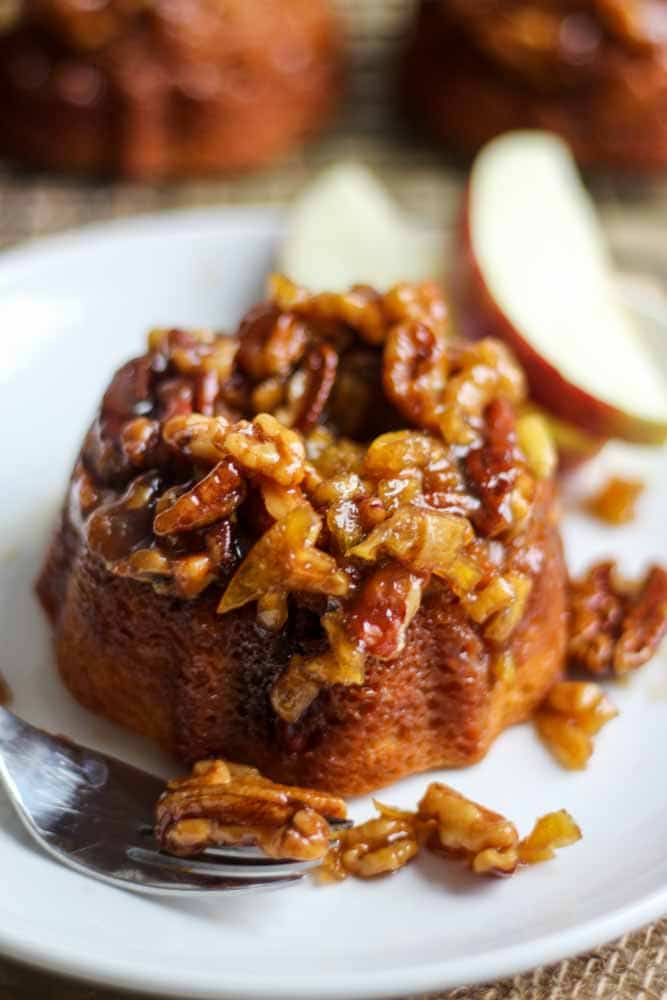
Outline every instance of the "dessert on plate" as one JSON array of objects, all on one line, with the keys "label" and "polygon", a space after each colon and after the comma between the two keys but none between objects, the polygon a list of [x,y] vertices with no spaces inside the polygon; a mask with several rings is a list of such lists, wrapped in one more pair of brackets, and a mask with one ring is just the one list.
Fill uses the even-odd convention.
[{"label": "dessert on plate", "polygon": [[147,178],[196,174],[251,168],[275,157],[323,124],[337,102],[341,80],[341,38],[339,26],[327,0],[193,0],[107,0],[103,3],[68,0],[19,0],[0,24],[0,147],[3,153],[41,167]]},{"label": "dessert on plate", "polygon": [[566,584],[553,476],[555,455],[533,412],[525,414],[525,376],[507,348],[495,339],[464,342],[453,336],[443,296],[434,284],[398,284],[384,294],[362,285],[342,293],[311,293],[283,277],[273,277],[269,299],[249,311],[233,337],[176,329],[153,330],[145,353],[122,367],[112,379],[76,462],[57,531],[38,584],[41,599],[53,622],[58,666],[66,684],[81,704],[153,739],[187,763],[217,756],[255,767],[272,780],[347,794],[362,793],[428,768],[468,765],[480,759],[503,728],[529,717],[562,674],[566,642]]},{"label": "dessert on plate", "polygon": [[566,138],[581,163],[640,171],[662,170],[667,164],[667,7],[656,0],[422,0],[405,64],[405,93],[410,108],[438,138],[463,151],[475,150],[487,140],[507,130],[526,127],[551,130]]}]

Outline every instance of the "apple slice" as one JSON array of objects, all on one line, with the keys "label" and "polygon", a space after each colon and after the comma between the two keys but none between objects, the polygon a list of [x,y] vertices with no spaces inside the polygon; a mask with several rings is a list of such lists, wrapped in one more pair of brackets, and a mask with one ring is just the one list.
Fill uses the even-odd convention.
[{"label": "apple slice", "polygon": [[513,348],[527,374],[533,398],[551,413],[596,438],[617,437],[640,443],[660,443],[667,437],[667,386],[641,335],[617,297],[608,251],[592,202],[583,186],[567,146],[553,135],[539,132],[506,133],[486,146],[474,162],[467,190],[462,235],[462,323],[476,334],[500,336]]},{"label": "apple slice", "polygon": [[439,278],[443,269],[442,234],[417,229],[406,222],[394,200],[368,169],[356,163],[341,163],[325,171],[302,192],[288,213],[285,239],[277,261],[277,267],[293,280],[313,291],[343,291],[355,284],[370,284],[383,291],[399,281],[417,281]]}]

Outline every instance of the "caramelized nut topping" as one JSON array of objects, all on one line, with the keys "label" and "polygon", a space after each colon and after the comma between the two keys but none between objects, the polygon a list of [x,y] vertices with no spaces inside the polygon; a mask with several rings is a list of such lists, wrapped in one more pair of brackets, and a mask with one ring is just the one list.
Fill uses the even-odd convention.
[{"label": "caramelized nut topping", "polygon": [[146,354],[121,368],[106,393],[77,474],[79,500],[91,547],[114,574],[149,583],[160,592],[190,600],[211,585],[220,589],[219,614],[226,614],[254,602],[259,626],[289,636],[291,613],[322,595],[319,612],[328,647],[306,658],[297,645],[269,695],[276,711],[286,722],[296,722],[325,686],[363,684],[366,659],[399,657],[427,586],[447,587],[465,610],[496,662],[524,614],[533,578],[513,565],[510,547],[529,522],[537,479],[550,474],[548,445],[539,424],[524,415],[517,431],[514,406],[524,403],[525,379],[505,347],[492,339],[462,344],[451,337],[446,306],[437,286],[400,284],[383,294],[361,285],[343,294],[311,293],[276,275],[270,281],[271,299],[248,312],[235,338],[178,329],[153,330]]},{"label": "caramelized nut topping", "polygon": [[617,711],[598,684],[569,681],[556,684],[535,716],[535,725],[542,740],[564,767],[571,770],[577,770],[585,768],[593,752],[593,736],[608,722],[618,715]]},{"label": "caramelized nut topping", "polygon": [[541,817],[528,837],[520,841],[515,825],[498,814],[468,799],[450,787],[431,782],[415,813],[374,802],[380,816],[341,833],[322,864],[325,877],[340,880],[351,874],[365,879],[395,871],[409,862],[423,846],[441,855],[463,858],[476,875],[512,876],[520,865],[538,863],[552,859],[556,849],[571,845],[581,839],[581,832],[571,816],[564,810]]},{"label": "caramelized nut topping", "polygon": [[620,676],[643,665],[655,654],[667,630],[667,570],[658,566],[652,567],[641,582],[632,584],[621,581],[618,577],[613,563],[605,562],[594,565],[583,578],[570,584],[570,635],[568,651],[571,662],[596,674],[612,673]]},{"label": "caramelized nut topping", "polygon": [[156,815],[156,837],[163,849],[173,854],[188,856],[200,853],[208,847],[226,844],[255,844],[271,858],[309,860],[323,858],[330,848],[331,832],[327,819],[345,819],[346,804],[337,797],[312,790],[274,784],[254,769],[218,760],[196,763],[190,777],[171,781],[157,804]]}]

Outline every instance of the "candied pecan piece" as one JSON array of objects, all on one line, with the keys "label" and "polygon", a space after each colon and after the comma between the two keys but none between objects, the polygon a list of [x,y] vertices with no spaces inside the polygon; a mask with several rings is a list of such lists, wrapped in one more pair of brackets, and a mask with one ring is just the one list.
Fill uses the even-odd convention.
[{"label": "candied pecan piece", "polygon": [[627,605],[622,630],[614,651],[613,664],[614,672],[618,675],[622,675],[643,665],[655,654],[667,630],[667,572],[663,567],[653,566],[650,570],[636,595],[631,598]]},{"label": "candied pecan piece", "polygon": [[519,842],[519,859],[522,864],[533,864],[551,860],[555,855],[555,850],[574,844],[582,838],[581,830],[569,813],[565,809],[542,816],[537,820],[531,833]]},{"label": "candied pecan piece", "polygon": [[475,525],[486,537],[494,537],[509,529],[513,522],[512,498],[520,469],[520,461],[517,451],[515,414],[512,406],[506,399],[496,399],[488,406],[485,413],[487,429],[485,442],[478,448],[471,450],[465,458],[466,473],[480,500],[480,507],[471,514]]},{"label": "candied pecan piece", "polygon": [[577,682],[562,682],[555,685],[534,717],[535,724],[540,737],[561,764],[567,769],[576,770],[585,768],[593,752],[592,737],[609,721],[619,714],[598,684]]},{"label": "candied pecan piece", "polygon": [[304,477],[305,450],[302,440],[299,435],[283,425],[270,414],[258,414],[251,423],[243,420],[232,426],[224,433],[224,448],[246,472],[261,474],[281,485],[289,487],[298,485]]},{"label": "candied pecan piece", "polygon": [[364,458],[363,466],[365,474],[374,479],[379,480],[400,475],[410,470],[423,470],[434,463],[451,461],[442,442],[426,432],[407,430],[401,430],[386,433],[374,439],[369,446]]},{"label": "candied pecan piece", "polygon": [[618,477],[611,477],[595,495],[587,500],[586,509],[599,519],[615,525],[619,525],[631,522],[635,517],[637,501],[644,489],[643,482],[636,480],[630,480]]},{"label": "candied pecan piece", "polygon": [[242,321],[239,333],[239,344],[237,356],[237,363],[243,372],[258,380],[263,380],[273,376],[286,376],[304,355],[308,341],[307,329],[301,321],[288,312],[282,312],[272,303],[264,303],[251,310]]},{"label": "candied pecan piece", "polygon": [[208,847],[224,844],[256,844],[270,857],[288,859],[309,860],[325,857],[330,845],[331,833],[327,818],[343,819],[346,815],[346,804],[337,797],[317,791],[276,784],[263,777],[254,769],[213,760],[196,763],[190,777],[169,782],[167,789],[158,802],[156,810],[156,836],[163,849],[171,853],[186,856],[199,853]]},{"label": "candied pecan piece", "polygon": [[427,578],[415,575],[399,564],[389,563],[378,569],[366,579],[352,601],[346,613],[346,626],[350,635],[372,655],[381,659],[393,660],[404,649],[408,627],[419,609],[422,594]]},{"label": "candied pecan piece", "polygon": [[338,354],[329,344],[322,343],[309,348],[301,372],[303,379],[302,393],[298,405],[298,412],[291,424],[305,435],[318,423],[326,406],[335,383],[338,364]]},{"label": "candied pecan piece", "polygon": [[374,289],[363,285],[355,286],[345,293],[326,292],[311,294],[281,275],[272,275],[269,282],[270,292],[274,301],[280,309],[297,314],[320,328],[326,334],[336,333],[336,327],[347,326],[355,330],[363,340],[372,345],[379,345],[385,340],[386,322],[382,298]]},{"label": "candied pecan piece", "polygon": [[229,423],[223,416],[212,417],[199,414],[187,414],[173,417],[165,422],[162,427],[162,436],[166,444],[189,459],[214,465],[225,456],[224,442]]},{"label": "candied pecan piece", "polygon": [[158,421],[142,417],[138,417],[124,424],[121,430],[121,447],[130,464],[137,468],[145,468],[156,461],[156,449],[160,441],[160,426]]},{"label": "candied pecan piece", "polygon": [[218,612],[222,614],[257,600],[269,589],[279,589],[286,592],[298,590],[344,597],[349,587],[348,578],[332,557],[315,547],[321,528],[321,520],[309,504],[302,503],[273,525],[252,548],[232,578],[219,604]]},{"label": "candied pecan piece", "polygon": [[211,525],[215,522],[229,517],[245,497],[245,487],[236,464],[229,459],[224,459],[216,464],[211,471],[172,504],[158,513],[153,521],[153,532],[159,536],[190,531]]},{"label": "candied pecan piece", "polygon": [[[485,411],[492,402],[501,399],[514,404],[522,402],[526,395],[525,381],[522,371],[507,348],[499,341],[488,338],[462,348],[455,359],[456,351],[450,351],[452,367],[456,362],[459,371],[448,380],[443,396],[439,426],[445,441],[453,445],[473,445],[478,442],[485,426]],[[491,423],[487,417],[486,426]]]},{"label": "candied pecan piece", "polygon": [[382,815],[340,833],[336,846],[331,849],[323,865],[325,874],[337,880],[343,879],[349,874],[362,878],[371,878],[396,871],[404,866],[417,854],[419,847],[412,820]]},{"label": "candied pecan piece", "polygon": [[612,666],[615,639],[620,633],[624,611],[623,597],[616,589],[613,578],[614,566],[613,562],[602,562],[592,567],[584,577],[577,581],[571,581],[569,598],[570,618],[568,653],[571,662],[597,674],[605,673]]},{"label": "candied pecan piece", "polygon": [[442,399],[448,377],[448,362],[444,337],[431,327],[419,322],[407,322],[393,326],[388,335],[384,350],[383,365],[383,383],[386,395],[405,418],[419,427],[439,431],[442,408]]},{"label": "candied pecan piece", "polygon": [[640,584],[626,585],[616,578],[614,563],[602,562],[593,566],[583,578],[570,584],[570,633],[568,651],[571,662],[597,674],[602,674],[610,671],[617,675],[622,675],[643,665],[655,654],[667,630],[667,570],[658,566],[652,567]]},{"label": "candied pecan piece", "polygon": [[515,826],[502,816],[468,799],[448,786],[433,782],[428,788],[418,807],[417,817],[422,821],[434,821],[434,830],[428,845],[458,855],[463,855],[468,861],[473,871],[480,874],[506,875],[515,872],[519,861],[518,849],[519,837]]},{"label": "candied pecan piece", "polygon": [[385,314],[392,323],[413,322],[421,323],[434,329],[438,335],[444,335],[447,329],[448,311],[441,289],[435,282],[428,281],[421,283],[399,283],[392,287],[384,296],[383,303]]}]

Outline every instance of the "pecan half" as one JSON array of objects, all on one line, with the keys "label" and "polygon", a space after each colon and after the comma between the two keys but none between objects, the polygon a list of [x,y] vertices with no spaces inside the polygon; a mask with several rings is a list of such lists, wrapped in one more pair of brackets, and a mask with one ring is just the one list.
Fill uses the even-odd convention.
[{"label": "pecan half", "polygon": [[596,674],[612,673],[622,675],[643,665],[656,653],[667,630],[667,572],[663,567],[653,566],[640,583],[626,584],[617,577],[614,563],[603,562],[593,566],[582,579],[570,583],[570,633],[568,651],[571,662]]},{"label": "pecan half", "polygon": [[185,856],[199,854],[208,847],[224,844],[256,844],[270,857],[303,860],[323,858],[330,848],[331,832],[327,819],[344,819],[347,811],[344,802],[335,796],[313,790],[276,784],[263,777],[254,769],[217,760],[196,763],[190,777],[170,781],[156,808],[156,836],[162,848],[170,853]]}]

